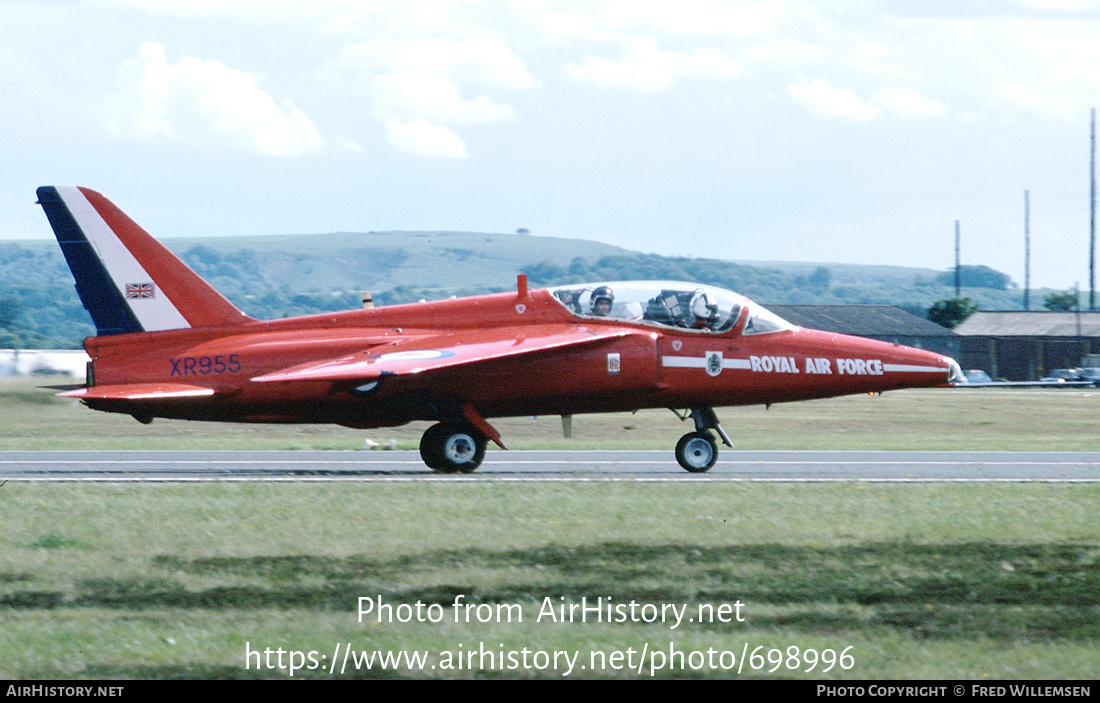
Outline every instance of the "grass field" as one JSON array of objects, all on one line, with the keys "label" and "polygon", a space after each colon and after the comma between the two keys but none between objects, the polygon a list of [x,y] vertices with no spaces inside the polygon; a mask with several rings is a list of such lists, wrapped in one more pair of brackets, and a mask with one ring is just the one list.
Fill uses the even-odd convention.
[{"label": "grass field", "polygon": [[[1093,679],[1100,657],[1100,487],[1094,484],[645,484],[641,483],[541,484],[416,482],[393,484],[41,484],[10,481],[0,487],[0,678],[290,678],[339,678],[346,645],[356,652],[423,652],[423,662],[345,668],[346,678],[599,677],[780,677],[880,679]],[[719,412],[741,448],[1096,450],[1100,424],[1100,393],[923,391]],[[365,436],[415,447],[417,427],[362,433],[329,428],[242,427],[156,421],[151,427],[58,401],[22,381],[0,386],[0,449],[263,448],[357,448]],[[498,424],[516,448],[598,446],[668,448],[686,429],[668,412],[576,418],[574,440],[562,440],[556,418],[512,419]],[[552,622],[545,607],[590,604],[599,597],[638,616],[683,613],[683,622]],[[357,617],[360,596],[391,606],[392,622]],[[457,598],[475,607],[455,621]]]}]

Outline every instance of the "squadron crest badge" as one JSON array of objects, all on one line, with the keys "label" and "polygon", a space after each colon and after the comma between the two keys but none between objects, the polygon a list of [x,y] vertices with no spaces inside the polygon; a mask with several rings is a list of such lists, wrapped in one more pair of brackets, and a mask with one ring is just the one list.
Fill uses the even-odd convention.
[{"label": "squadron crest badge", "polygon": [[719,375],[723,368],[723,357],[722,352],[715,351],[706,353],[706,370],[709,375],[713,377]]}]

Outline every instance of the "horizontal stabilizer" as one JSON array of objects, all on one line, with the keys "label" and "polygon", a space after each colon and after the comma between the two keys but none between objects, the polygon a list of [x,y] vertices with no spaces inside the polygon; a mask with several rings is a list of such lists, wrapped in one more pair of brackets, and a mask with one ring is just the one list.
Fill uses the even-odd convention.
[{"label": "horizontal stabilizer", "polygon": [[251,379],[257,382],[327,381],[370,380],[386,374],[404,375],[474,364],[569,347],[575,347],[627,336],[649,334],[621,328],[588,328],[565,325],[552,325],[535,329],[528,327],[471,330],[418,339],[414,342],[385,345],[355,354],[333,359],[303,364]]},{"label": "horizontal stabilizer", "polygon": [[216,394],[216,390],[212,388],[178,383],[144,383],[142,384],[125,384],[97,386],[59,393],[58,396],[77,398],[83,400],[163,400],[208,397]]}]

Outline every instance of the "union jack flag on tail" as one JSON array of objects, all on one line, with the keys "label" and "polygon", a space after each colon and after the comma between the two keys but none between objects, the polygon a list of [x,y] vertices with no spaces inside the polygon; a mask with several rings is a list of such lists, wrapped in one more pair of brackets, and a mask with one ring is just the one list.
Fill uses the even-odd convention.
[{"label": "union jack flag on tail", "polygon": [[125,297],[128,299],[148,299],[155,298],[155,287],[153,283],[128,284],[125,287]]}]

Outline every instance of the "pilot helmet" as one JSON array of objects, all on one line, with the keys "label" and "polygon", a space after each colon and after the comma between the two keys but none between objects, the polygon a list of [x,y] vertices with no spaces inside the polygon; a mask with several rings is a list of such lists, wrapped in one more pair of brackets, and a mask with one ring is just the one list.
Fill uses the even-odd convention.
[{"label": "pilot helmet", "polygon": [[614,294],[612,290],[609,286],[604,285],[596,288],[592,293],[590,299],[591,307],[594,309],[601,300],[606,300],[609,306],[613,304],[614,300]]},{"label": "pilot helmet", "polygon": [[717,316],[717,312],[718,304],[704,291],[700,289],[695,292],[691,302],[691,312],[696,318],[705,319],[711,319]]}]

